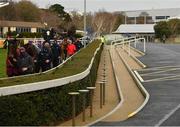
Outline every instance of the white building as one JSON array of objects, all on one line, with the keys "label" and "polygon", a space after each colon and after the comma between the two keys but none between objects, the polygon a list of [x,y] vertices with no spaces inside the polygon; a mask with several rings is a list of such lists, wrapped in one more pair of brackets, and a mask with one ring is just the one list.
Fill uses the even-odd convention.
[{"label": "white building", "polygon": [[160,21],[167,20],[169,18],[174,17],[178,17],[176,16],[180,15],[180,8],[167,8],[163,9],[159,9],[143,10],[128,11],[124,11],[123,14],[127,17],[135,20],[134,21],[135,23],[136,18],[141,17],[146,17],[144,16],[151,17],[152,21],[152,23],[155,23]]},{"label": "white building", "polygon": [[113,33],[116,34],[120,34],[126,36],[136,36],[143,37],[145,38],[147,42],[153,42],[154,40],[155,33],[154,29],[154,25],[156,24],[123,24],[121,25],[120,25],[118,29]]}]

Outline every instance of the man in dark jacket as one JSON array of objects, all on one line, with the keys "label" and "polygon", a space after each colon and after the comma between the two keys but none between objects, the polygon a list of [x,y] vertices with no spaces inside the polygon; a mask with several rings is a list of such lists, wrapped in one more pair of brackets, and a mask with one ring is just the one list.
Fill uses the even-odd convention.
[{"label": "man in dark jacket", "polygon": [[39,54],[38,61],[42,70],[42,72],[46,71],[50,69],[51,69],[52,57],[52,52],[50,46],[48,42],[46,42],[46,44],[45,42],[42,50],[41,50]]},{"label": "man in dark jacket", "polygon": [[61,59],[60,58],[61,54],[61,50],[59,45],[58,45],[56,40],[55,40],[52,45],[51,47],[53,58],[52,64],[53,62],[53,67],[57,67],[60,63]]},{"label": "man in dark jacket", "polygon": [[24,47],[21,47],[20,50],[20,55],[18,59],[18,66],[20,75],[31,74],[33,71],[33,61],[31,57],[26,51]]}]

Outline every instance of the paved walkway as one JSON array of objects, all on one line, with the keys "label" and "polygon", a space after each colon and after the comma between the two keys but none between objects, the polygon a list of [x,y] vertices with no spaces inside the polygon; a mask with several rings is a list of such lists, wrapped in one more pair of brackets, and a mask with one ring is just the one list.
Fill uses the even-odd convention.
[{"label": "paved walkway", "polygon": [[[117,51],[113,49],[111,50],[112,58],[113,62],[114,60],[115,69],[117,76],[120,82],[120,86],[122,91],[123,101],[122,103],[116,111],[111,115],[95,125],[107,125],[105,124],[111,121],[112,122],[122,121],[125,120],[129,118],[128,116],[140,107],[144,101],[144,97],[135,83],[121,59],[119,55],[119,52],[126,61],[127,59],[127,61],[132,69],[140,69],[141,67],[120,47],[117,50]],[[136,53],[135,55],[137,55]]]}]

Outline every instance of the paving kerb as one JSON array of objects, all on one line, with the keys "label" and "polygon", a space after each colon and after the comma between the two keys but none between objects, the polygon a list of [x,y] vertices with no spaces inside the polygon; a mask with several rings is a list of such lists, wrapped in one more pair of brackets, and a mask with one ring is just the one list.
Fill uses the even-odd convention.
[{"label": "paving kerb", "polygon": [[[142,54],[132,49],[130,45],[130,56],[132,54],[137,57],[139,57],[144,56]],[[128,55],[129,53],[129,46],[124,46],[124,50]],[[116,45],[116,47],[119,47],[120,46],[123,50],[122,45]]]},{"label": "paving kerb", "polygon": [[[138,54],[136,54],[137,51],[135,49],[134,52],[132,52],[132,49],[130,55],[142,68],[146,68],[148,66],[144,64],[143,62],[140,61],[139,59],[136,58],[142,56],[142,54],[138,52],[140,54],[140,56]],[[126,51],[127,54],[128,52],[126,48],[124,49]],[[128,47],[127,47],[128,48]],[[132,48],[132,47],[131,48]],[[135,53],[135,54],[134,54]]]},{"label": "paving kerb", "polygon": [[141,107],[139,107],[136,111],[132,112],[129,116],[129,118],[132,117],[142,110],[146,105],[148,103],[150,96],[146,89],[144,87],[135,75],[134,73],[127,63],[118,51],[119,57],[121,57],[121,58],[123,62],[127,68],[129,72],[133,78],[136,83],[138,87],[141,91],[145,98],[145,100],[143,104],[142,103]]},{"label": "paving kerb", "polygon": [[[93,121],[101,120],[100,118],[104,117],[106,115],[114,109],[119,103],[119,93],[117,93],[117,87],[115,82],[116,82],[113,76],[113,72],[111,63],[110,58],[109,54],[108,56],[107,59],[107,64],[108,70],[107,68],[108,74],[107,72],[108,76],[107,78],[108,80],[106,88],[110,91],[112,92],[106,92],[106,102],[107,102],[105,106],[103,106],[103,109],[100,109],[99,104],[100,103],[99,98],[99,90],[100,88],[98,82],[101,81],[102,76],[100,76],[102,72],[103,64],[103,55],[102,53],[100,64],[98,71],[98,75],[96,84],[96,88],[93,99],[93,116],[91,119],[89,116],[89,106],[86,110],[86,121],[84,122],[82,122],[82,113],[77,116],[76,117],[76,125],[79,126],[87,126],[91,125]],[[71,120],[65,122],[60,124],[59,126],[71,126]]]},{"label": "paving kerb", "polygon": [[131,50],[132,49],[139,53],[143,56],[145,55],[145,53],[131,46]]},{"label": "paving kerb", "polygon": [[117,55],[119,51],[122,55],[123,56],[127,56],[123,58],[126,60],[124,61],[128,61],[127,62],[130,67],[132,67],[132,69],[142,69],[142,67],[134,60],[132,60],[134,59],[130,56],[125,52],[123,52],[125,51],[120,48],[117,49],[116,47],[116,49]]}]

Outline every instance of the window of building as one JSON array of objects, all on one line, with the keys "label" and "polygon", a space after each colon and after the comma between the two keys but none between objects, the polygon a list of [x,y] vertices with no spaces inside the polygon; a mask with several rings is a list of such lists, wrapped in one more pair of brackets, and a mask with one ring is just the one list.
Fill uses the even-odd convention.
[{"label": "window of building", "polygon": [[16,30],[17,33],[27,32],[31,32],[31,28],[29,27],[17,27]]},{"label": "window of building", "polygon": [[166,16],[156,16],[156,20],[166,19]]},{"label": "window of building", "polygon": [[37,28],[37,33],[42,33],[43,29],[41,28]]}]

